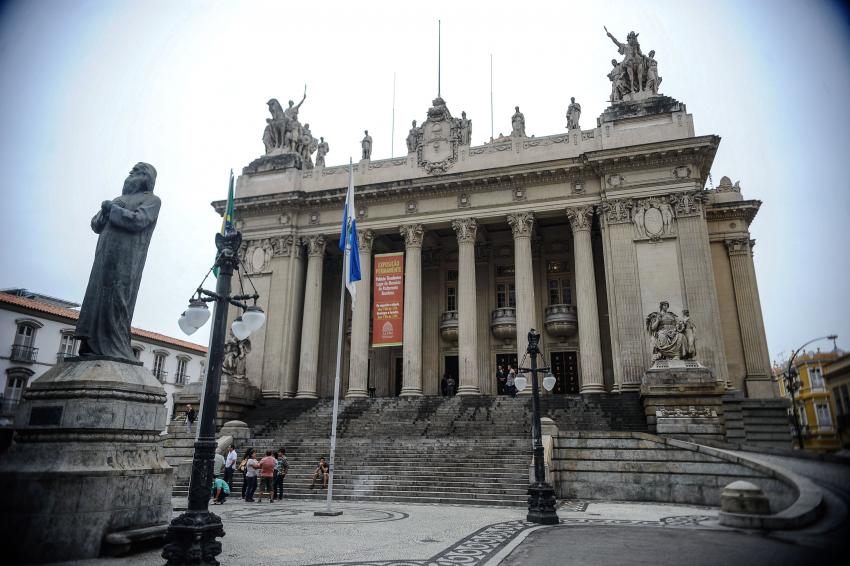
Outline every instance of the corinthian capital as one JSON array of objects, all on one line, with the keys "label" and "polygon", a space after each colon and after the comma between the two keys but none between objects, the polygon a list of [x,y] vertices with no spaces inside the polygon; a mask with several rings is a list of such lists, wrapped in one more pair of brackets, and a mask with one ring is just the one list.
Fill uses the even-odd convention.
[{"label": "corinthian capital", "polygon": [[477,222],[475,218],[464,218],[460,219],[452,220],[452,227],[456,233],[459,243],[474,243],[476,238],[477,230]]},{"label": "corinthian capital", "polygon": [[514,238],[525,237],[530,237],[532,233],[535,219],[532,213],[528,212],[518,213],[507,215],[507,221],[511,228]]},{"label": "corinthian capital", "polygon": [[404,239],[406,247],[421,247],[424,235],[424,226],[421,224],[411,224],[399,226],[400,232]]},{"label": "corinthian capital", "polygon": [[726,239],[724,243],[725,243],[729,255],[746,255],[750,253],[751,247],[751,242],[749,238],[736,238],[732,239]]},{"label": "corinthian capital", "polygon": [[567,217],[574,232],[583,231],[588,231],[591,229],[594,213],[594,207],[590,205],[586,206],[576,207],[568,207],[566,210]]},{"label": "corinthian capital", "polygon": [[631,199],[623,198],[625,199],[609,199],[602,202],[602,210],[605,214],[605,218],[608,224],[614,224],[627,223],[631,222],[631,211],[633,207],[633,203]]},{"label": "corinthian capital", "polygon": [[360,231],[358,235],[358,244],[360,252],[371,252],[374,238],[374,231],[370,229],[365,229],[367,230]]},{"label": "corinthian capital", "polygon": [[326,243],[326,239],[322,234],[314,236],[306,236],[302,238],[302,243],[306,246],[308,255],[311,256],[323,256],[325,251]]},{"label": "corinthian capital", "polygon": [[677,217],[701,215],[703,211],[703,203],[706,197],[700,190],[696,192],[686,192],[670,195],[670,201],[674,208]]}]

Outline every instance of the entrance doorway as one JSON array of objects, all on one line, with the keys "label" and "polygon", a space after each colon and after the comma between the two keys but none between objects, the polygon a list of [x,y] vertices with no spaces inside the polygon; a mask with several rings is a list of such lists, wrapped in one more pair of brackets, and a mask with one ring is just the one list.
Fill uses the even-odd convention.
[{"label": "entrance doorway", "polygon": [[393,395],[397,397],[399,396],[403,386],[403,357],[396,357],[395,360],[394,373],[394,377],[395,389]]},{"label": "entrance doorway", "polygon": [[[507,378],[508,368],[509,365],[516,370],[518,361],[516,352],[511,354],[496,354],[496,360],[497,374],[499,367],[503,368],[505,380]],[[496,386],[497,394],[502,395],[506,395],[509,393],[505,389],[505,382],[500,382],[497,380]]]},{"label": "entrance doorway", "polygon": [[[445,356],[444,361],[444,373],[443,378],[453,377],[454,382],[454,391],[456,393],[459,382],[459,360],[458,356]],[[446,396],[445,383],[441,379],[440,386],[441,394]]]},{"label": "entrance doorway", "polygon": [[551,393],[562,394],[578,394],[580,390],[577,363],[577,352],[551,352],[551,364],[552,372],[556,379],[556,384]]}]

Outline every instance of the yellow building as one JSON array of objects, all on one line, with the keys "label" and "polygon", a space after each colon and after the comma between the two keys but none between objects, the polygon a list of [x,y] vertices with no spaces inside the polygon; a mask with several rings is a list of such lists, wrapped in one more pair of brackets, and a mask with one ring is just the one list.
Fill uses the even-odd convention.
[{"label": "yellow building", "polygon": [[[798,373],[799,389],[795,394],[795,400],[800,421],[805,450],[824,452],[838,450],[841,446],[835,422],[835,410],[830,389],[826,385],[824,377],[826,367],[844,354],[839,350],[824,352],[819,351],[813,352],[802,352],[793,362]],[[778,380],[781,395],[790,399],[783,377],[787,367],[777,368],[782,373]]]},{"label": "yellow building", "polygon": [[836,428],[840,443],[843,448],[850,448],[850,353],[843,353],[825,367],[824,378],[831,395],[832,407]]}]

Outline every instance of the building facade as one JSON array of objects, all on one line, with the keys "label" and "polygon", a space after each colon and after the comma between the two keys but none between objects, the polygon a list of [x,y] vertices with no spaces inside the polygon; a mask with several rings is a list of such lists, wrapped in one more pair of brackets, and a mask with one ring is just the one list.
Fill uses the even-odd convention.
[{"label": "building facade", "polygon": [[826,366],[824,372],[824,378],[831,395],[832,406],[838,438],[842,448],[850,448],[850,353],[842,353]]},{"label": "building facade", "polygon": [[[18,403],[26,387],[50,368],[77,354],[78,343],[74,338],[74,328],[79,315],[76,303],[53,298],[19,289],[0,291],[0,345],[8,349],[0,355],[0,373],[5,381],[0,402],[0,426],[11,426]],[[144,330],[132,328],[132,344],[138,360],[151,370],[163,385],[168,396],[167,404],[169,419],[173,417],[173,395],[189,383],[201,379],[205,372],[206,347]]]},{"label": "building facade", "polygon": [[[653,69],[654,77],[630,87],[624,71],[612,71],[612,102],[593,127],[581,129],[579,104],[569,105],[569,130],[541,136],[529,135],[519,107],[512,118],[512,135],[473,146],[470,119],[455,117],[442,97],[435,98],[421,125],[410,128],[407,156],[378,160],[371,159],[371,138],[364,138],[362,159],[352,166],[362,275],[353,309],[346,307],[342,394],[347,397],[439,395],[442,376],[454,375],[460,395],[497,394],[496,368],[522,361],[528,329],[540,329],[542,350],[556,377],[555,395],[636,390],[653,359],[647,317],[667,301],[670,311],[694,324],[696,358],[721,380],[750,397],[773,397],[771,371],[755,273],[750,227],[762,202],[744,198],[739,185],[724,177],[716,188],[705,189],[720,139],[717,135],[695,136],[694,121],[683,103],[657,93],[657,69],[653,60],[640,69]],[[271,100],[272,117],[264,135],[266,154],[245,167],[236,185],[235,217],[244,239],[241,255],[260,293],[268,323],[254,336],[247,364],[248,379],[267,397],[327,397],[333,395],[342,264],[338,241],[350,166],[325,166],[326,147],[313,164],[309,130],[302,150],[291,140],[300,127],[297,118]],[[373,261],[376,254],[404,252],[402,344],[378,348],[372,343]],[[225,203],[213,203],[221,213]]]}]

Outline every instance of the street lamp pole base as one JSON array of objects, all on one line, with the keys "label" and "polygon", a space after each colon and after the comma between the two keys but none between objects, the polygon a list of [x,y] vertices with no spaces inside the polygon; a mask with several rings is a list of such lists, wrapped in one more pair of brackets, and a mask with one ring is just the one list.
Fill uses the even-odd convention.
[{"label": "street lamp pole base", "polygon": [[222,543],[215,539],[225,535],[220,517],[208,511],[188,511],[173,519],[166,534],[166,542],[161,555],[167,560],[166,566],[181,566],[185,565],[200,566],[219,566],[216,558],[222,551]]},{"label": "street lamp pole base", "polygon": [[527,521],[539,524],[549,525],[558,524],[559,520],[555,510],[556,500],[554,490],[548,483],[542,482],[530,484],[528,491],[528,506]]}]

